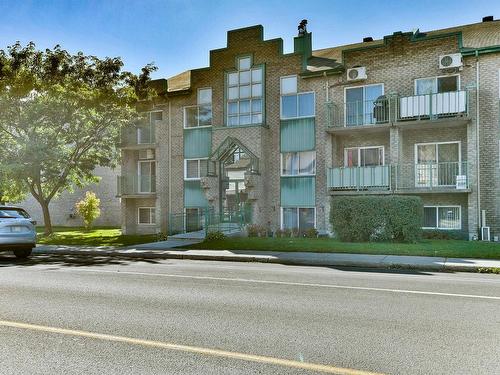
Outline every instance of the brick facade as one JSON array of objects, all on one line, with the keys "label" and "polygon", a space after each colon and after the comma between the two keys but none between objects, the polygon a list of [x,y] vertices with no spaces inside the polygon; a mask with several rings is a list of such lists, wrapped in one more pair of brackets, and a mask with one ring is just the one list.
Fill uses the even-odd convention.
[{"label": "brick facade", "polygon": [[[400,172],[405,165],[414,168],[416,143],[460,142],[460,160],[467,165],[467,184],[467,189],[458,190],[453,186],[443,189],[395,189],[396,174],[391,172],[391,188],[379,193],[418,194],[427,205],[459,205],[461,209],[461,230],[472,235],[477,234],[479,210],[486,210],[486,218],[493,235],[500,235],[499,97],[500,53],[486,49],[499,44],[500,22],[494,21],[425,33],[395,33],[381,40],[315,51],[308,51],[310,34],[296,38],[296,51],[283,55],[282,39],[264,40],[262,25],[228,32],[227,48],[210,51],[210,67],[193,70],[168,80],[169,91],[154,109],[163,111],[163,121],[156,123],[156,194],[147,198],[131,197],[122,200],[122,228],[129,233],[152,231],[152,227],[137,226],[137,208],[141,203],[154,204],[157,209],[156,231],[167,231],[170,215],[184,212],[184,107],[196,105],[198,88],[212,88],[212,120],[211,141],[213,153],[229,137],[234,138],[259,159],[259,189],[250,189],[255,222],[276,231],[281,226],[280,107],[280,77],[298,75],[298,92],[315,92],[315,143],[316,159],[315,190],[316,228],[328,232],[329,201],[332,194],[351,194],[378,193],[361,189],[338,192],[328,186],[327,169],[345,167],[344,150],[349,147],[384,146],[384,164]],[[238,56],[251,56],[253,65],[264,67],[264,123],[258,126],[228,127],[225,120],[226,73],[235,69]],[[443,118],[436,116],[416,121],[402,121],[399,117],[399,97],[415,96],[415,79],[459,75],[459,90],[467,91],[467,113]],[[353,127],[332,127],[330,107],[344,108],[346,88],[363,86],[383,83],[383,92],[389,104],[389,119],[383,124]],[[440,69],[438,63],[439,55],[463,53],[463,64],[460,68]],[[208,178],[202,181],[202,187],[211,203],[218,207],[217,180]],[[354,82],[347,81],[346,68],[366,67],[367,78]],[[123,168],[133,169],[137,161],[135,153],[124,150]],[[479,71],[479,113],[477,109],[477,67]],[[472,48],[480,49],[477,57],[470,52]],[[479,147],[476,121],[479,114]],[[478,148],[480,169],[476,169]],[[479,172],[480,191],[477,182]]]}]

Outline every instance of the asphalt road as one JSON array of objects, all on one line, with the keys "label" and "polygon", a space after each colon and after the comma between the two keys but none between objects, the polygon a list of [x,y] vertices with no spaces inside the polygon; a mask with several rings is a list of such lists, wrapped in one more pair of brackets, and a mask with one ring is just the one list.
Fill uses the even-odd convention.
[{"label": "asphalt road", "polygon": [[30,261],[20,262],[7,255],[0,255],[0,374],[296,374],[329,373],[363,374],[354,370],[369,373],[412,374],[500,374],[500,276],[479,274],[381,271],[274,265],[270,264],[110,258],[77,258],[65,256],[36,256]]}]

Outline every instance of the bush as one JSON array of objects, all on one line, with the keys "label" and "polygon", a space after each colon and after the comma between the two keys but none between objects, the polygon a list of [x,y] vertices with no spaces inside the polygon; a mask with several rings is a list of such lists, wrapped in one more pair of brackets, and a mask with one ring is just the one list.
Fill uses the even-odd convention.
[{"label": "bush", "polygon": [[290,229],[284,228],[286,229],[279,229],[275,231],[275,236],[279,238],[284,238],[289,237],[291,236],[291,232]]},{"label": "bush", "polygon": [[248,237],[267,237],[267,230],[264,226],[256,224],[251,224],[247,226],[247,231]]},{"label": "bush", "polygon": [[96,194],[90,191],[87,191],[84,199],[76,203],[75,207],[77,214],[82,218],[86,230],[90,230],[94,221],[100,216],[100,199],[96,195]]},{"label": "bush", "polygon": [[226,238],[226,236],[223,232],[219,231],[211,231],[207,233],[205,240],[210,241],[218,241],[225,240]]},{"label": "bush", "polygon": [[428,239],[451,240],[468,240],[469,238],[468,233],[463,231],[455,230],[426,230],[428,229],[422,231],[423,238]]},{"label": "bush", "polygon": [[352,197],[344,196],[342,197],[334,197],[331,202],[330,221],[336,235],[341,241],[350,242],[384,241],[415,242],[422,237],[423,207],[421,198],[412,196],[358,196]]},{"label": "bush", "polygon": [[302,232],[303,237],[310,238],[317,238],[318,236],[318,230],[314,228],[310,228]]}]

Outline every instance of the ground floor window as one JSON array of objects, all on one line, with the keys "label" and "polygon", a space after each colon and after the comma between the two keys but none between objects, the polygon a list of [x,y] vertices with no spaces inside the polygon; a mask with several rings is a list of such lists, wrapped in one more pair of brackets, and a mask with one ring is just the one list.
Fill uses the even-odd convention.
[{"label": "ground floor window", "polygon": [[301,231],[313,228],[315,228],[315,224],[316,216],[315,208],[305,207],[282,207],[282,217],[281,221],[282,225],[282,229],[298,229]]},{"label": "ground floor window", "polygon": [[138,224],[145,225],[151,225],[156,223],[156,209],[153,207],[139,207],[138,210]]},{"label": "ground floor window", "polygon": [[204,216],[202,208],[185,208],[185,231],[190,232],[202,230],[204,225]]},{"label": "ground floor window", "polygon": [[461,206],[424,206],[424,229],[461,229]]}]

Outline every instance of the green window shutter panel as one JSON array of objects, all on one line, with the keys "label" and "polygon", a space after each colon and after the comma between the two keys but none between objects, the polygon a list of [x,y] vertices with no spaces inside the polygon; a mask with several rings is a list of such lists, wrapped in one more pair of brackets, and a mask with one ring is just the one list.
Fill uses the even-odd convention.
[{"label": "green window shutter panel", "polygon": [[315,150],[315,118],[306,118],[304,119],[282,120],[280,127],[280,146],[281,152],[306,151]]},{"label": "green window shutter panel", "polygon": [[308,206],[315,206],[315,176],[309,176],[307,177],[281,177],[281,207]]},{"label": "green window shutter panel", "polygon": [[211,128],[202,128],[198,129],[184,129],[184,158],[202,158],[209,157],[211,153],[212,139]]},{"label": "green window shutter panel", "polygon": [[191,207],[208,207],[208,202],[201,187],[200,181],[184,181],[184,207],[188,208]]}]

